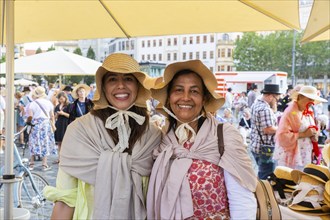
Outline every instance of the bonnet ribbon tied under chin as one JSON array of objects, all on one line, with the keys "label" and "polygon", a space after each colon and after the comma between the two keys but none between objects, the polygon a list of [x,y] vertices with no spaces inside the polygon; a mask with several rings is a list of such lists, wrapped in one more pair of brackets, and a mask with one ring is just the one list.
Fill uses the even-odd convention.
[{"label": "bonnet ribbon tied under chin", "polygon": [[[178,139],[179,144],[182,145],[187,141],[192,142],[194,142],[196,135],[196,134],[195,130],[188,124],[195,121],[199,119],[202,115],[200,115],[191,121],[186,123],[185,123],[181,121],[168,109],[164,106],[163,109],[172,117],[183,124],[179,125],[175,131],[175,134]],[[189,140],[189,137],[189,130],[192,134]]]},{"label": "bonnet ribbon tied under chin", "polygon": [[125,110],[120,110],[112,106],[108,106],[111,108],[117,111],[115,114],[113,114],[107,118],[105,125],[106,128],[113,130],[117,128],[118,133],[119,141],[115,147],[114,146],[113,151],[117,151],[122,152],[127,148],[129,147],[129,138],[131,133],[131,129],[129,125],[129,117],[133,118],[139,125],[143,124],[145,120],[145,117],[130,111],[126,110],[132,107],[131,106],[129,107]]}]

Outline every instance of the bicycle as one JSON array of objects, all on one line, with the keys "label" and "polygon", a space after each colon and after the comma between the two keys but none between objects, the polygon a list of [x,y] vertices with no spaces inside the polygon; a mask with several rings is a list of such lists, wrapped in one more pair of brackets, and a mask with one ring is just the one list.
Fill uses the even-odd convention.
[{"label": "bicycle", "polygon": [[[50,219],[51,212],[53,207],[53,203],[45,199],[42,192],[45,186],[49,185],[47,181],[40,175],[29,170],[29,160],[26,158],[21,158],[17,147],[15,141],[19,136],[23,132],[28,128],[27,124],[21,131],[14,134],[14,163],[13,167],[15,176],[22,179],[21,181],[14,183],[13,190],[13,195],[14,207],[20,208],[24,208],[29,210],[31,215],[31,219]],[[0,183],[0,201],[4,201],[3,197],[4,197],[3,183]],[[0,176],[2,176],[4,171],[4,167],[1,167],[0,172]],[[6,137],[1,136],[2,140]]]}]

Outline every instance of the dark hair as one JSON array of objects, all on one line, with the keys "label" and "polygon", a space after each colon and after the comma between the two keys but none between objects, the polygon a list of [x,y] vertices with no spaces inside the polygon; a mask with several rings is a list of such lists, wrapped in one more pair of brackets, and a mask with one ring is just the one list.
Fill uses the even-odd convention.
[{"label": "dark hair", "polygon": [[56,96],[57,100],[58,99],[61,97],[65,97],[66,100],[64,104],[66,106],[70,105],[69,104],[69,102],[67,94],[64,92],[59,92]]},{"label": "dark hair", "polygon": [[[147,129],[149,122],[149,115],[147,109],[133,105],[128,111],[131,111],[135,113],[145,117],[145,122],[141,125],[140,125],[133,119],[129,117],[129,125],[131,129],[131,133],[129,139],[129,148],[123,151],[129,153],[127,154],[131,154],[133,149],[134,145],[142,135]],[[104,108],[106,109],[101,109],[95,110],[93,109],[89,112],[93,115],[101,119],[105,125],[106,119],[117,112],[117,111],[111,108]],[[113,140],[116,145],[119,141],[118,133],[117,129],[111,130],[112,129],[107,129],[107,131],[110,136]],[[102,81],[102,83],[101,88],[104,88],[104,82],[108,73],[107,73],[103,76]],[[138,79],[137,81],[136,79],[137,83],[139,83]]]},{"label": "dark hair", "polygon": [[[169,83],[167,89],[167,98],[165,106],[167,109],[171,110],[169,103],[169,98],[170,92],[176,79],[181,76],[193,73],[194,74],[199,77],[201,81],[203,86],[202,91],[203,89],[203,96],[205,101],[207,102],[210,100],[211,96],[210,92],[208,91],[202,78],[198,74],[191,70],[187,69],[186,69],[178,72],[177,72]],[[169,115],[169,119],[168,117],[169,122],[169,126],[167,132],[167,133],[172,129],[170,128],[175,128],[177,123],[176,119],[175,119]],[[205,117],[201,117],[198,121],[198,125],[197,129],[199,130],[199,129],[205,120],[206,119]],[[204,107],[203,106],[202,110],[205,115],[206,113]]]},{"label": "dark hair", "polygon": [[227,90],[229,92],[233,91],[231,90],[233,89],[229,87]]},{"label": "dark hair", "polygon": [[[141,125],[140,125],[133,119],[129,117],[129,125],[131,129],[131,133],[129,139],[129,148],[123,151],[129,153],[127,154],[131,154],[135,143],[142,135],[146,130],[149,123],[149,116],[147,111],[145,108],[134,106],[133,106],[128,110],[145,117],[145,122]],[[107,118],[116,113],[116,110],[115,110],[111,108],[104,108],[106,109],[101,109],[95,110],[93,109],[89,112],[93,115],[101,119],[105,125]],[[117,129],[111,130],[112,129],[107,129],[107,131],[110,136],[113,140],[116,145],[119,141],[118,133]]]}]

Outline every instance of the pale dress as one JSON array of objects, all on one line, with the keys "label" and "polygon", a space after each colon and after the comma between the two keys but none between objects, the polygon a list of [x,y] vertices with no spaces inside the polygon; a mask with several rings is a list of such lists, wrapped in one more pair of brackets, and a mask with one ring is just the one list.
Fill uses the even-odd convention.
[{"label": "pale dress", "polygon": [[[305,137],[307,138],[298,138],[298,149],[297,153],[294,157],[295,159],[295,163],[294,167],[290,167],[294,169],[302,170],[304,166],[312,162],[312,150],[313,148],[312,143],[310,137]],[[288,166],[286,162],[286,159],[288,155],[285,155],[289,152],[285,152],[284,148],[282,147],[276,147],[275,150],[273,159],[277,160],[277,165],[282,166]],[[301,118],[301,125],[299,129],[299,132],[304,132],[309,126],[314,125],[315,125],[313,118],[310,116],[306,116],[302,115]]]}]

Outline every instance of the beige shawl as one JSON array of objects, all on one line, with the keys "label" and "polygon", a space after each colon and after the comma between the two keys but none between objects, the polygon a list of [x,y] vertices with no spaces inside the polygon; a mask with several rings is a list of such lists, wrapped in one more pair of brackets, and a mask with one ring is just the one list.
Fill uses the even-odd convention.
[{"label": "beige shawl", "polygon": [[152,152],[159,144],[161,136],[158,128],[150,124],[147,130],[136,143],[131,156],[126,153],[114,152],[111,150],[116,146],[108,134],[102,121],[98,118],[90,114],[88,114],[77,119],[69,125],[62,143],[61,157],[61,161],[60,165],[63,171],[95,187],[93,219],[145,219],[146,215],[145,203],[142,190],[142,176],[149,176],[153,165]]},{"label": "beige shawl", "polygon": [[231,124],[224,124],[224,137],[225,149],[224,154],[221,159],[218,151],[217,130],[218,123],[213,116],[209,115],[197,134],[195,141],[189,151],[182,146],[178,144],[175,134],[172,130],[164,137],[158,150],[155,150],[154,155],[157,156],[150,178],[147,200],[147,213],[148,219],[184,219],[193,215],[193,207],[190,186],[186,174],[191,165],[193,159],[205,160],[220,166],[233,175],[242,186],[254,192],[257,185],[257,179],[253,170],[251,161],[249,157],[245,146],[244,146],[242,138],[237,130]]}]

